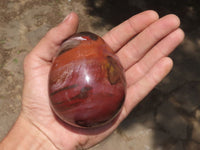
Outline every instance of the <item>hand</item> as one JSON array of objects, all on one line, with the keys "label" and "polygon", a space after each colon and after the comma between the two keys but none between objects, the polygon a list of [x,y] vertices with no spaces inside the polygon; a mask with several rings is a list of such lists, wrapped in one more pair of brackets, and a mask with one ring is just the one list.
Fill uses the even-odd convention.
[{"label": "hand", "polygon": [[71,13],[62,23],[50,30],[34,49],[26,56],[24,63],[24,69],[25,77],[23,95],[23,102],[22,111],[20,117],[22,117],[29,122],[41,132],[52,144],[56,149],[66,149],[87,148],[94,145],[102,140],[114,131],[117,127],[127,116],[130,112],[171,70],[173,64],[171,59],[167,56],[180,44],[184,37],[183,31],[179,28],[180,22],[178,18],[174,15],[168,15],[160,19],[155,11],[146,11],[136,15],[119,25],[103,36],[103,38],[119,58],[125,70],[125,74],[127,82],[127,94],[125,103],[119,116],[113,123],[95,130],[83,129],[74,128],[58,120],[53,113],[49,105],[48,88],[48,77],[52,61],[62,42],[65,39],[77,31],[78,23],[78,18],[75,13]]}]

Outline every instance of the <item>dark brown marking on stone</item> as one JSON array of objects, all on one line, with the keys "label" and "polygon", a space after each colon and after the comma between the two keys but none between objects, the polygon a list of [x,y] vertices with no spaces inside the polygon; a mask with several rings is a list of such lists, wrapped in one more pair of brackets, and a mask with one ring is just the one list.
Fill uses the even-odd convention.
[{"label": "dark brown marking on stone", "polygon": [[112,57],[108,56],[107,55],[107,59],[109,66],[108,64],[107,71],[108,79],[111,85],[113,85],[119,82],[120,78],[120,76],[121,70],[120,72],[118,66],[117,68],[117,63],[116,62]]},{"label": "dark brown marking on stone", "polygon": [[87,36],[92,40],[96,41],[98,38],[98,36],[97,35],[90,32],[81,32],[79,33],[78,34],[78,35],[83,36]]},{"label": "dark brown marking on stone", "polygon": [[81,41],[77,39],[72,37],[73,38],[68,39],[65,41],[63,43],[60,48],[61,50],[58,54],[58,56],[61,55],[66,52],[77,46],[81,43]]},{"label": "dark brown marking on stone", "polygon": [[52,93],[50,93],[50,97],[51,96],[61,91],[71,89],[76,87],[79,86],[75,84],[73,85],[67,86]]},{"label": "dark brown marking on stone", "polygon": [[89,91],[93,88],[91,87],[88,86],[84,87],[81,89],[79,94],[71,98],[70,99],[70,100],[79,99],[84,99],[88,97],[88,91]]}]

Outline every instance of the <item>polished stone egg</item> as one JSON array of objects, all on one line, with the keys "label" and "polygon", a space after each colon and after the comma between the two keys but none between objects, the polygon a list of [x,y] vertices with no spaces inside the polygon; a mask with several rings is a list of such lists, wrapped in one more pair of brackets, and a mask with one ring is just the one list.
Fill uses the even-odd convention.
[{"label": "polished stone egg", "polygon": [[123,105],[125,99],[126,91],[126,83],[122,66],[119,60],[108,45],[104,41],[103,39],[95,34],[88,32],[81,32],[75,34],[63,42],[58,53],[56,57],[53,61],[49,76],[49,93],[50,101],[52,109],[57,116],[62,120],[67,123],[73,126],[85,128],[88,127],[97,127],[108,123],[114,119],[119,113]]}]

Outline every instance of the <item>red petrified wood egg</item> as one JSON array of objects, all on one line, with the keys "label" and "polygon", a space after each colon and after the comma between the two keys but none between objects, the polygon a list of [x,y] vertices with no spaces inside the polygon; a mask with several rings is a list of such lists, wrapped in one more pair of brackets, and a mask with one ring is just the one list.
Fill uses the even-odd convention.
[{"label": "red petrified wood egg", "polygon": [[80,127],[94,127],[102,125],[109,122],[116,117],[118,113],[119,113],[124,102],[126,90],[126,84],[123,72],[123,69],[117,57],[113,53],[109,46],[104,42],[102,38],[92,33],[88,32],[83,32],[75,34],[68,39],[64,41],[59,52],[57,56],[53,62],[49,78],[49,94],[50,98],[51,106],[56,115],[62,120],[67,123],[73,126]]}]

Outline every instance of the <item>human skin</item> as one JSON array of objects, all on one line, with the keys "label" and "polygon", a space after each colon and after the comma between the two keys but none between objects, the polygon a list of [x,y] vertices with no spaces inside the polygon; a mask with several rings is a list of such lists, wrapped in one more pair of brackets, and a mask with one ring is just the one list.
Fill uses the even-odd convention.
[{"label": "human skin", "polygon": [[75,128],[60,121],[54,114],[49,104],[48,87],[48,77],[52,62],[63,40],[67,38],[76,32],[78,27],[78,16],[74,13],[69,14],[67,18],[57,26],[52,29],[47,33],[30,53],[26,57],[24,61],[24,86],[22,100],[22,110],[16,122],[8,134],[0,144],[0,149],[12,150],[17,149],[21,150],[30,149],[72,150],[79,149],[85,149],[93,146],[101,141],[111,134],[126,117],[137,104],[170,72],[173,65],[172,59],[167,56],[182,42],[184,35],[183,31],[179,28],[180,24],[180,19],[176,16],[171,14],[160,18],[155,11],[149,10],[136,15],[130,18],[107,33],[103,37],[107,44],[112,48],[114,52],[119,58],[125,71],[125,75],[127,84],[127,95],[123,106],[121,112],[116,119],[106,126],[90,130],[91,129],[83,129]]}]

